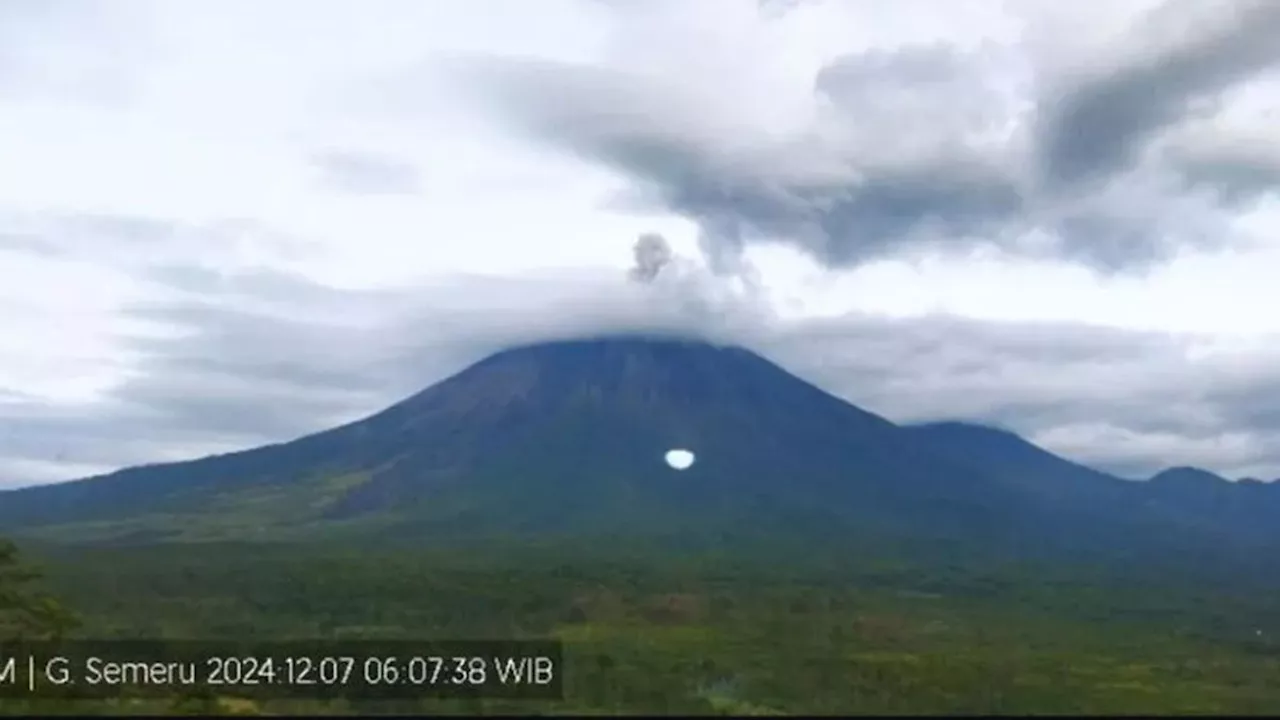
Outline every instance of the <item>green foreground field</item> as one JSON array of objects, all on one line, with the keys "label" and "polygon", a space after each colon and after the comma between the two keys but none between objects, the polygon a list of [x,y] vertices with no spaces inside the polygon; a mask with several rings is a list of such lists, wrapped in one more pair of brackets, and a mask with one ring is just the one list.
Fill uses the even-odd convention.
[{"label": "green foreground field", "polygon": [[1270,639],[1271,628],[1280,637],[1280,616],[1270,594],[1178,585],[1046,574],[1025,566],[978,571],[956,567],[925,571],[895,562],[851,562],[844,568],[746,564],[708,558],[662,559],[619,553],[610,559],[566,550],[349,552],[305,546],[174,545],[125,549],[31,549],[27,554],[45,568],[47,586],[82,618],[77,634],[97,638],[273,638],[360,637],[473,638],[558,637],[566,643],[564,701],[420,701],[396,703],[208,698],[71,703],[3,701],[6,713],[137,713],[183,711],[229,714],[399,712],[626,714],[637,713],[745,714],[844,713],[1280,713],[1280,646]]}]

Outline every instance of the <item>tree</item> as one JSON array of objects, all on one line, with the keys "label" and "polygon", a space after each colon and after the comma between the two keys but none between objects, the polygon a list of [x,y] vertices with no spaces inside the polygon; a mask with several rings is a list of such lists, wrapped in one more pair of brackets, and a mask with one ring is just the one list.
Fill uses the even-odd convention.
[{"label": "tree", "polygon": [[59,639],[79,624],[78,619],[57,600],[39,588],[40,573],[21,559],[18,549],[14,543],[5,539],[0,539],[0,640],[47,639]]}]

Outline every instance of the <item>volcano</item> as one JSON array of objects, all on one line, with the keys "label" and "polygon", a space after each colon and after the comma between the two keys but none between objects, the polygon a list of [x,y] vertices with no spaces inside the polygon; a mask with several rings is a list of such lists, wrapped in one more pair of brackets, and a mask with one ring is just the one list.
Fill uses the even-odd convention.
[{"label": "volcano", "polygon": [[[1147,523],[1136,486],[1063,461],[1000,461],[1000,447],[1009,446],[1008,458],[1046,454],[1011,435],[983,444],[981,427],[967,427],[960,442],[945,442],[952,430],[904,428],[831,395],[745,349],[674,339],[611,337],[541,343],[500,352],[368,418],[290,442],[186,462],[131,468],[100,477],[0,493],[0,530],[63,540],[102,542],[221,539],[296,539],[361,536],[443,543],[499,538],[597,540],[624,536],[700,540],[749,537],[819,549],[855,536],[869,542],[926,542],[948,547],[1093,549],[1107,552],[1210,531]],[[673,448],[691,451],[697,461],[681,471],[664,460]],[[1058,468],[1046,478],[1029,477],[1038,466]]]},{"label": "volcano", "polygon": [[[419,535],[556,534],[607,530],[638,532],[770,526],[784,518],[818,525],[849,523],[886,530],[928,522],[937,530],[959,523],[992,530],[1007,525],[1022,497],[1016,490],[923,450],[904,429],[828,394],[745,349],[678,340],[622,337],[545,343],[502,351],[371,417],[287,443],[192,461],[127,469],[109,475],[0,494],[0,528],[80,527],[109,534],[166,528],[174,534],[248,531],[269,535],[326,525],[396,526]],[[697,463],[678,473],[665,463],[665,454],[674,448],[696,452]]]}]

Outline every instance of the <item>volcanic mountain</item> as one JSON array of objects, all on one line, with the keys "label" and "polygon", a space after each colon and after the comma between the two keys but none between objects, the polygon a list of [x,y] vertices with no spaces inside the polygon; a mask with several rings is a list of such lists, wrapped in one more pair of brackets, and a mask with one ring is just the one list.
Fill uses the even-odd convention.
[{"label": "volcanic mountain", "polygon": [[[1156,544],[1164,549],[1217,540],[1216,526],[1194,526],[1142,512],[1146,500],[1135,486],[1051,456],[1011,434],[974,426],[901,427],[828,394],[747,350],[674,339],[612,337],[544,343],[502,351],[367,419],[277,445],[191,461],[122,470],[105,476],[0,494],[0,530],[77,541],[133,541],[363,536],[440,543],[494,539],[662,537],[683,541],[751,537],[817,549],[851,541],[929,543],[939,546],[1113,552]],[[684,447],[696,453],[694,466],[678,472],[662,462],[665,451]]]}]

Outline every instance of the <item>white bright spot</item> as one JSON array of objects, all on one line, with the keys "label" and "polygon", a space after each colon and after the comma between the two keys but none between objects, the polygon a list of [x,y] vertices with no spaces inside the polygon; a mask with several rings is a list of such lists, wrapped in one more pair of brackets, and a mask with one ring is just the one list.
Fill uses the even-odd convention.
[{"label": "white bright spot", "polygon": [[672,449],[667,452],[665,456],[665,460],[670,467],[677,470],[684,470],[690,467],[695,461],[695,456],[693,452],[682,449]]}]

